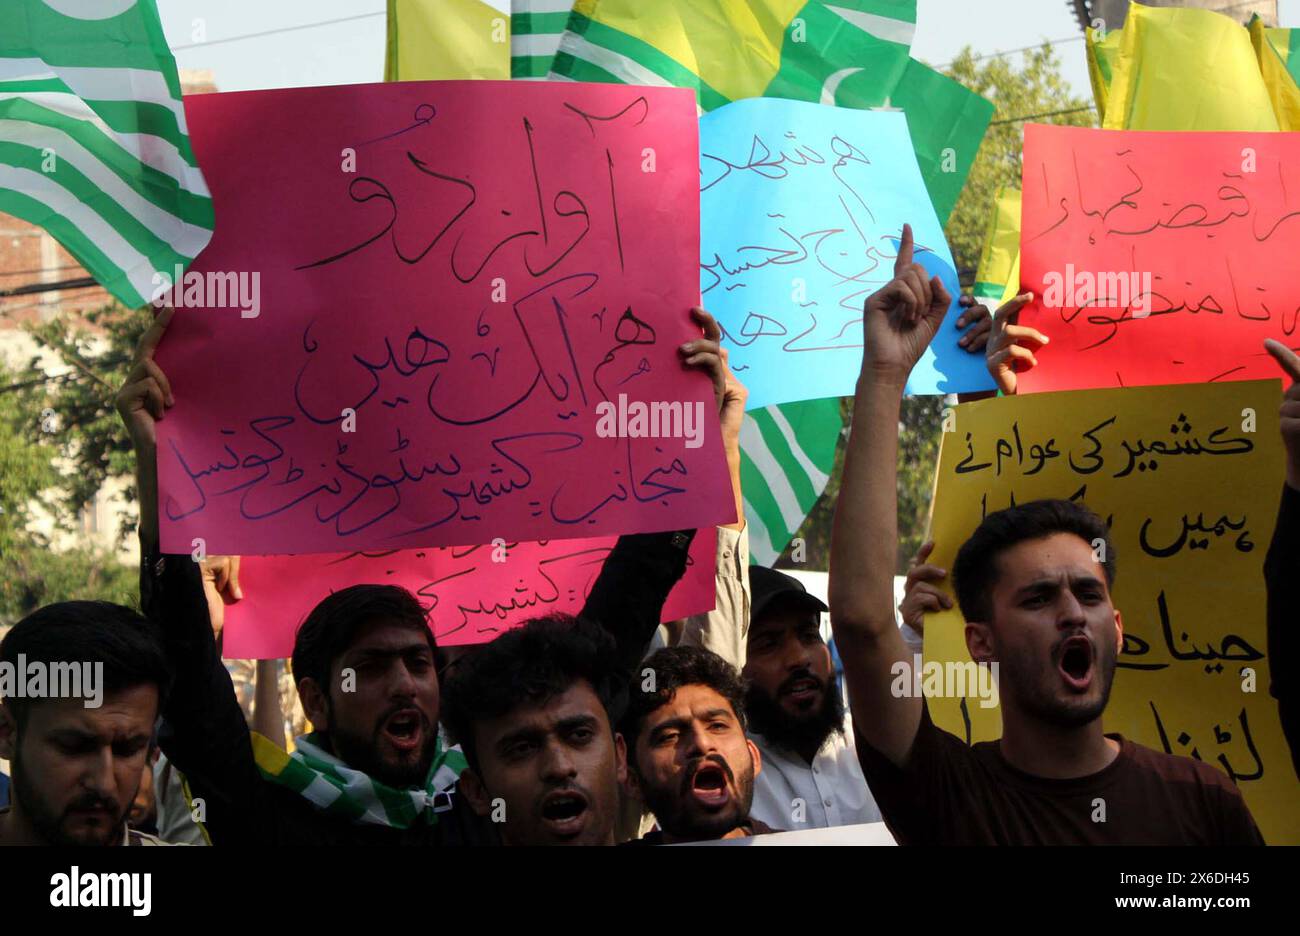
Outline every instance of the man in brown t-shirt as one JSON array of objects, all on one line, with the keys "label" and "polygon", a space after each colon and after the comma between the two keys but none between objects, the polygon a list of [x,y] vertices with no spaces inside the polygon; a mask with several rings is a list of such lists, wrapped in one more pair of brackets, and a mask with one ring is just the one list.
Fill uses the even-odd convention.
[{"label": "man in brown t-shirt", "polygon": [[[954,575],[970,653],[977,664],[998,664],[1003,738],[971,747],[933,726],[922,698],[894,693],[897,671],[914,663],[894,621],[892,574],[897,537],[897,429],[904,384],[944,319],[951,300],[941,282],[914,263],[911,230],[905,226],[892,281],[868,298],[864,312],[864,357],[832,537],[829,595],[833,630],[844,668],[860,761],[886,821],[901,843],[982,844],[1263,844],[1240,793],[1227,778],[1202,763],[1153,751],[1102,730],[1102,720],[1122,639],[1122,618],[1110,600],[1115,558],[1105,523],[1081,506],[1065,501],[1039,501],[989,515],[958,554]],[[1000,310],[994,324],[1025,343],[1018,356],[1030,361],[1043,336],[1006,320],[1029,297],[1021,296]]]}]

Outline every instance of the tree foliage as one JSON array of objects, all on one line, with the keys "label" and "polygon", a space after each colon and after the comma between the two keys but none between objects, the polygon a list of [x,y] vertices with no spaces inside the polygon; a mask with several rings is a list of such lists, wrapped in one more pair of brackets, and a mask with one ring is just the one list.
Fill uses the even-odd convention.
[{"label": "tree foliage", "polygon": [[[89,325],[105,329],[98,341],[91,327],[62,317],[29,329],[39,345],[69,367],[51,376],[37,358],[16,373],[0,367],[0,623],[12,623],[43,604],[72,599],[101,599],[134,606],[138,604],[136,569],[90,543],[54,552],[50,538],[29,529],[37,503],[50,515],[56,528],[75,534],[81,513],[109,477],[130,477],[134,468],[129,442],[113,410],[113,393],[126,375],[137,338],[150,319],[147,310],[133,311],[112,305],[86,316]],[[126,536],[134,521],[127,518],[119,535]]]},{"label": "tree foliage", "polygon": [[1026,122],[1082,126],[1094,126],[1096,115],[1089,100],[1074,96],[1060,74],[1060,61],[1050,44],[1023,52],[1018,69],[1009,56],[977,60],[967,46],[948,68],[949,75],[994,103],[996,110],[945,232],[958,269],[975,271],[997,191],[1004,186],[1020,188],[1023,158],[1023,129]]}]

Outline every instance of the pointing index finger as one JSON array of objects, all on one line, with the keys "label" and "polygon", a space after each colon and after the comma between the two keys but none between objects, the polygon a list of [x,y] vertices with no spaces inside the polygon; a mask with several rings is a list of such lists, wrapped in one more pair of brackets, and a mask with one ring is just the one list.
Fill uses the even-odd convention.
[{"label": "pointing index finger", "polygon": [[913,234],[910,224],[905,223],[902,230],[899,251],[895,264],[894,271],[895,277],[900,275],[913,264]]}]

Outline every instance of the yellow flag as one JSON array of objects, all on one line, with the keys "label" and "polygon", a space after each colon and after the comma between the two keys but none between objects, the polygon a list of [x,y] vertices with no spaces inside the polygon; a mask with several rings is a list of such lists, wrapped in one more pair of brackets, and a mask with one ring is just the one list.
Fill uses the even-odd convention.
[{"label": "yellow flag", "polygon": [[[789,23],[805,5],[805,0],[762,0],[762,4],[741,0],[674,0],[669,3],[647,3],[643,0],[577,0],[573,7],[576,17],[569,21],[569,30],[580,26],[582,43],[560,43],[560,51],[624,77],[620,69],[643,70],[641,85],[659,85],[663,78],[654,69],[679,69],[697,79],[704,109],[709,110],[715,105],[710,99],[713,93],[726,100],[761,98],[781,67],[781,56]],[[588,51],[599,51],[599,58],[583,59]],[[570,75],[590,81],[589,75]],[[687,81],[672,81],[686,86]]]},{"label": "yellow flag", "polygon": [[[952,571],[955,554],[986,513],[1039,498],[1078,499],[1109,523],[1117,570],[1112,598],[1123,619],[1123,644],[1103,727],[1152,748],[1198,759],[1227,773],[1238,785],[1269,844],[1300,844],[1300,821],[1295,778],[1275,701],[1270,697],[1263,562],[1275,525],[1282,482],[1283,455],[1278,426],[1278,380],[1032,394],[961,404],[942,441],[931,532],[936,548],[929,562]],[[940,689],[928,702],[935,723],[959,737],[986,741],[1001,735],[1000,713],[969,689]],[[970,664],[960,612],[955,609],[926,617],[924,665]]]},{"label": "yellow flag", "polygon": [[1021,191],[1015,188],[1005,187],[996,192],[993,215],[986,234],[977,269],[973,294],[978,298],[993,301],[1000,305],[1016,295],[1019,291],[1020,267]]},{"label": "yellow flag", "polygon": [[384,80],[511,79],[510,0],[388,0],[388,37]]},{"label": "yellow flag", "polygon": [[1190,8],[1154,8],[1131,3],[1117,51],[1111,62],[1111,80],[1104,104],[1104,127],[1108,129],[1226,131],[1278,131],[1279,125],[1247,30],[1227,16],[1209,10]]},{"label": "yellow flag", "polygon": [[1300,88],[1297,84],[1295,74],[1300,61],[1292,61],[1293,44],[1296,44],[1298,30],[1267,28],[1257,15],[1252,20],[1249,28],[1259,67],[1281,130],[1291,132],[1300,131]]},{"label": "yellow flag", "polygon": [[1093,88],[1099,123],[1104,120],[1109,89],[1112,79],[1113,62],[1118,54],[1123,35],[1122,30],[1098,31],[1090,27],[1085,30],[1086,38],[1086,48],[1090,79]]}]

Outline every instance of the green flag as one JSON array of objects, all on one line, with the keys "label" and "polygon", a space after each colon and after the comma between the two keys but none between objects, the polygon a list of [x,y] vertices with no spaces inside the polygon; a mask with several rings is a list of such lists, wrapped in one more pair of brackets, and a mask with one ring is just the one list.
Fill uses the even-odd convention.
[{"label": "green flag", "polygon": [[518,79],[545,79],[550,71],[573,6],[573,0],[513,0],[511,7],[511,77]]},{"label": "green flag", "polygon": [[904,109],[923,178],[941,223],[951,214],[993,113],[994,104],[909,56],[916,9],[915,0],[675,0],[646,5],[637,0],[577,0],[552,68],[552,76],[570,80],[692,87],[704,112],[737,99],[768,96],[861,108]]},{"label": "green flag", "polygon": [[45,228],[117,299],[130,307],[144,305],[207,245],[213,228],[212,202],[190,145],[178,76],[153,0],[101,0],[96,4],[6,0],[0,6],[0,210]]},{"label": "green flag", "polygon": [[777,560],[825,489],[833,466],[836,447],[843,425],[839,398],[829,398],[767,407],[747,413],[741,431],[741,481],[746,522],[749,528],[751,563],[769,566]]}]

